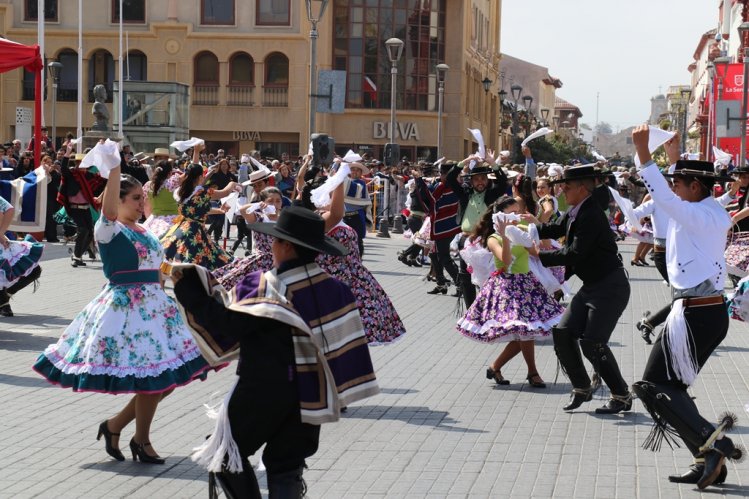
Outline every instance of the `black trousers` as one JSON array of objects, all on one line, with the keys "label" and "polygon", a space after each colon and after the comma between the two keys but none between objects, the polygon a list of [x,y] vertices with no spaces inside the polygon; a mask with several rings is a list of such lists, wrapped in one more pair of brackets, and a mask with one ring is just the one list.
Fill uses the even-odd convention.
[{"label": "black trousers", "polygon": [[[459,275],[459,283],[466,310],[472,305],[476,298],[476,287],[471,280],[471,275],[468,271],[468,266],[461,256],[460,260]],[[458,243],[459,250],[463,249],[468,239],[468,236],[462,235]]]},{"label": "black trousers", "polygon": [[218,243],[219,242],[223,232],[225,217],[224,215],[209,215],[208,218],[209,226],[207,230],[209,236],[213,236],[214,240]]},{"label": "black trousers", "polygon": [[358,213],[353,214],[348,214],[344,216],[343,221],[350,227],[356,231],[357,235],[357,240],[360,256],[363,256],[364,252],[364,245],[363,241],[366,231],[366,227],[361,215]]},{"label": "black trousers", "polygon": [[[653,261],[660,275],[669,283],[666,261],[666,252],[653,252]],[[658,310],[648,318],[648,322],[655,328],[664,322],[669,313],[672,305],[668,302],[665,306]]]},{"label": "black trousers", "polygon": [[237,235],[237,239],[234,243],[232,247],[232,251],[236,251],[236,250],[240,245],[245,237],[249,241],[251,247],[251,235],[244,218],[240,216],[236,218]]},{"label": "black trousers", "polygon": [[76,259],[81,259],[84,252],[88,250],[93,240],[93,222],[89,208],[70,208],[66,210],[68,214],[73,220],[77,227],[77,236],[74,249],[73,254]]},{"label": "black trousers", "polygon": [[439,285],[444,285],[446,281],[444,274],[444,270],[446,270],[452,279],[454,283],[458,283],[458,268],[450,255],[450,243],[452,238],[435,239],[436,254],[435,252],[436,257],[434,263],[434,267],[438,286]]},{"label": "black trousers", "polygon": [[59,206],[55,203],[51,203],[48,201],[46,216],[44,235],[45,239],[49,242],[58,240],[57,232],[57,228],[58,224],[54,219],[54,214],[59,210]]},{"label": "black trousers", "polygon": [[228,410],[232,434],[243,458],[253,455],[265,444],[262,458],[269,474],[281,473],[297,469],[305,464],[305,459],[313,455],[318,450],[320,426],[301,422],[297,387],[295,382],[282,382],[270,383],[265,380],[250,380],[240,379],[230,399]]},{"label": "black trousers", "polygon": [[414,235],[423,225],[424,217],[419,217],[411,215],[407,219],[407,226]]},{"label": "black trousers", "polygon": [[[696,406],[687,393],[687,386],[675,377],[670,358],[663,350],[663,333],[656,340],[651,350],[643,375],[643,380],[653,383],[657,390],[669,393],[670,402],[675,406],[673,411],[666,410],[658,411],[661,417],[667,420],[672,427],[676,429],[692,453],[696,455],[696,450],[714,429],[713,425],[701,416]],[[684,316],[691,332],[695,357],[700,370],[727,334],[729,319],[725,303],[704,306],[688,307],[684,309]]]}]

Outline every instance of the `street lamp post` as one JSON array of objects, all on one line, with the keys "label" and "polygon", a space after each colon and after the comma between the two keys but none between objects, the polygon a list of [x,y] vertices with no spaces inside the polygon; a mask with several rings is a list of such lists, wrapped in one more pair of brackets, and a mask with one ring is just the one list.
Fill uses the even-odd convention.
[{"label": "street lamp post", "polygon": [[[504,140],[505,136],[504,129],[505,127],[503,126],[505,114],[504,105],[507,96],[507,92],[502,87],[498,93],[499,100],[500,114],[499,118],[500,120],[500,149],[504,149]],[[502,77],[502,85],[504,79]]]},{"label": "street lamp post", "polygon": [[548,118],[550,110],[547,108],[542,108],[540,111],[541,117],[543,122],[542,126],[548,126]]},{"label": "street lamp post", "polygon": [[385,43],[387,50],[389,59],[391,63],[391,111],[389,132],[389,136],[391,143],[395,143],[396,111],[396,98],[397,76],[397,64],[402,54],[404,43],[403,41],[397,38],[390,38]]},{"label": "street lamp post", "polygon": [[[683,116],[682,127],[681,131],[682,137],[681,143],[682,153],[686,152],[687,138],[687,124],[689,113],[689,105],[692,93],[691,89],[681,89],[681,95],[683,102]],[[745,71],[746,69],[746,62],[745,64]]]},{"label": "street lamp post", "polygon": [[438,127],[437,150],[437,157],[438,159],[442,157],[442,119],[444,96],[444,87],[446,74],[450,67],[446,64],[443,63],[436,66],[438,81]]},{"label": "street lamp post", "polygon": [[714,99],[714,93],[715,67],[713,62],[709,62],[706,67],[708,75],[708,101],[709,99],[708,113],[706,141],[707,145],[703,145],[706,160],[712,161],[712,138],[713,140],[712,126],[715,102]]},{"label": "street lamp post", "polygon": [[533,97],[529,95],[525,95],[522,99],[524,103],[526,109],[527,121],[526,136],[530,134],[531,119],[532,115],[532,111]]},{"label": "street lamp post", "polygon": [[[746,165],[746,135],[747,113],[747,94],[749,74],[749,46],[744,45],[743,62],[743,95],[741,111],[741,123],[742,127],[740,155],[740,164],[743,169]],[[738,29],[741,41],[744,42],[746,33],[749,32],[749,23],[745,22],[740,25]]]},{"label": "street lamp post", "polygon": [[60,62],[54,61],[48,63],[48,70],[51,77],[53,90],[52,95],[52,139],[55,150],[57,146],[56,138],[57,140],[56,127],[56,108],[59,74],[63,66]]},{"label": "street lamp post", "polygon": [[511,93],[514,103],[514,108],[512,114],[512,135],[511,154],[513,159],[513,163],[516,163],[517,156],[516,145],[516,138],[518,131],[518,102],[523,89],[521,85],[516,84],[511,85]]},{"label": "street lamp post", "polygon": [[316,97],[317,93],[316,86],[317,44],[318,35],[317,25],[323,16],[329,0],[321,0],[319,10],[316,17],[312,13],[312,4],[313,0],[306,0],[307,18],[311,25],[310,35],[310,72],[309,76],[310,80],[309,85],[310,90],[309,103],[309,108],[308,137],[315,133],[316,105]]}]

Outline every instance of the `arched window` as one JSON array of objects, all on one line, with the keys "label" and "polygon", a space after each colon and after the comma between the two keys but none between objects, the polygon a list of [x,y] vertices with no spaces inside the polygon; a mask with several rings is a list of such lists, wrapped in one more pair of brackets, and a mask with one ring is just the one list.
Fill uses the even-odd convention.
[{"label": "arched window", "polygon": [[111,53],[104,49],[99,49],[92,54],[89,60],[88,83],[89,81],[89,102],[94,102],[93,89],[96,85],[101,84],[105,86],[107,94],[106,102],[112,102],[113,92],[114,70],[114,61]]},{"label": "arched window", "polygon": [[288,59],[284,54],[276,52],[267,56],[265,60],[265,86],[284,87],[288,87],[289,81],[289,63]]},{"label": "arched window", "polygon": [[194,70],[194,83],[197,85],[219,85],[219,65],[217,57],[212,52],[201,52],[195,57]]},{"label": "arched window", "polygon": [[231,56],[229,63],[229,85],[244,86],[254,85],[254,60],[250,55],[244,52],[239,52]]},{"label": "arched window", "polygon": [[145,54],[137,50],[132,50],[127,54],[127,58],[125,62],[125,80],[134,81],[147,81],[147,58]]},{"label": "arched window", "polygon": [[71,49],[64,49],[58,55],[57,59],[63,66],[59,74],[59,80],[57,97],[57,101],[77,102],[78,98],[78,53]]}]

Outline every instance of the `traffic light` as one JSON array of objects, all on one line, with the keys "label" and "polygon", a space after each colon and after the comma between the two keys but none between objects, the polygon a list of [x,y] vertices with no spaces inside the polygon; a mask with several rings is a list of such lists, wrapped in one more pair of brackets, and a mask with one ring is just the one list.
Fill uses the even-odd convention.
[{"label": "traffic light", "polygon": [[335,142],[333,138],[325,134],[316,134],[311,135],[313,154],[313,165],[329,165],[333,162],[335,149]]}]

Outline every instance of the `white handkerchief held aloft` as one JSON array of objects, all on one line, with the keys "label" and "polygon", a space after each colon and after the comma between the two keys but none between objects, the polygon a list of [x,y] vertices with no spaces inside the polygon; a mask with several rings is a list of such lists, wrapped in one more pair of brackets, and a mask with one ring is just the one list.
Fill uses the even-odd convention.
[{"label": "white handkerchief held aloft", "polygon": [[254,157],[250,156],[250,160],[253,166],[257,171],[268,170],[267,167],[255,159]]},{"label": "white handkerchief held aloft", "polygon": [[521,220],[519,215],[514,213],[508,213],[506,214],[501,212],[493,214],[492,219],[493,224],[496,230],[500,222],[508,223],[513,222],[518,222]]},{"label": "white handkerchief held aloft", "polygon": [[235,191],[220,200],[221,206],[226,205],[230,208],[225,212],[225,218],[231,223],[233,221],[238,209],[238,203],[239,193]]},{"label": "white handkerchief held aloft", "polygon": [[729,165],[732,159],[731,154],[725,152],[713,145],[713,152],[715,159],[714,164],[717,165],[725,166]]},{"label": "white handkerchief held aloft", "polygon": [[176,149],[181,152],[183,152],[197,145],[206,143],[203,139],[192,137],[188,140],[180,141],[175,141],[170,144],[170,146]]},{"label": "white handkerchief held aloft", "polygon": [[[330,176],[323,184],[310,192],[310,198],[313,204],[318,208],[322,208],[331,204],[331,194],[337,187],[343,183],[346,178],[350,175],[350,163],[343,161],[334,175]],[[354,157],[347,154],[343,159]],[[349,153],[354,154],[351,150]],[[356,155],[360,160],[360,156]]]},{"label": "white handkerchief held aloft", "polygon": [[74,145],[77,145],[82,143],[82,137],[80,137],[70,140],[70,143]]},{"label": "white handkerchief held aloft", "polygon": [[360,162],[362,161],[362,157],[358,154],[353,151],[354,150],[349,150],[346,154],[341,160],[342,163],[347,163]]},{"label": "white handkerchief held aloft", "polygon": [[250,155],[245,153],[241,155],[240,164],[248,164],[250,161]]},{"label": "white handkerchief held aloft", "polygon": [[308,152],[306,153],[310,156],[313,156],[314,153],[313,148],[313,144],[314,143],[310,142],[308,148]]},{"label": "white handkerchief held aloft", "polygon": [[485,143],[483,138],[482,133],[479,129],[468,129],[478,144],[478,148],[477,153],[481,159],[485,159],[486,155]]},{"label": "white handkerchief held aloft", "polygon": [[[675,132],[671,132],[658,128],[651,127],[649,130],[649,136],[648,149],[651,154],[659,147],[675,136]],[[642,165],[637,154],[635,154],[634,159],[635,165],[638,167]]]},{"label": "white handkerchief held aloft", "polygon": [[433,165],[436,166],[438,166],[442,164],[446,159],[444,156],[435,161]]},{"label": "white handkerchief held aloft", "polygon": [[546,127],[542,127],[527,137],[522,141],[521,146],[525,146],[531,141],[537,138],[553,133],[553,130]]},{"label": "white handkerchief held aloft", "polygon": [[120,166],[121,160],[118,143],[109,139],[102,143],[97,143],[82,160],[78,168],[86,168],[94,166],[99,170],[99,174],[104,178],[108,178],[111,170],[116,167]]},{"label": "white handkerchief held aloft", "polygon": [[602,155],[595,150],[592,150],[591,153],[597,161],[607,161],[607,159]]},{"label": "white handkerchief held aloft", "polygon": [[629,199],[623,198],[615,189],[608,187],[617,204],[620,208],[623,214],[635,230],[640,231],[642,230],[642,226],[640,225],[639,220],[635,215],[632,203]]}]

